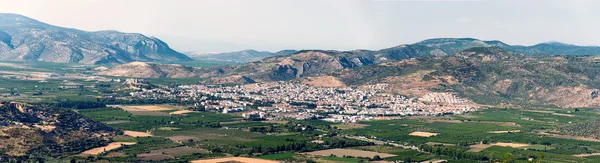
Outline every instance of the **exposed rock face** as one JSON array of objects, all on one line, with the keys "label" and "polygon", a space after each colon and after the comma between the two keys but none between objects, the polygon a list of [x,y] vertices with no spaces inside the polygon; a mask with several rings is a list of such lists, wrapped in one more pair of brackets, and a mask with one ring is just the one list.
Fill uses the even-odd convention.
[{"label": "exposed rock face", "polygon": [[89,32],[73,29],[54,26],[40,22],[24,16],[13,14],[0,14],[0,60],[14,60],[37,61],[92,64],[104,64],[125,63],[135,61],[167,61],[190,60],[192,59],[169,48],[165,42],[153,37],[147,37],[141,34],[129,33],[123,33],[115,31],[109,31]]}]

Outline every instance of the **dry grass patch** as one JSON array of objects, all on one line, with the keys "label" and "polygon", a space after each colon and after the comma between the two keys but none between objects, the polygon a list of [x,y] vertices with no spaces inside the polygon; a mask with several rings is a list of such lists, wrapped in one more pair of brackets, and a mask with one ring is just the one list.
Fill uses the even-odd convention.
[{"label": "dry grass patch", "polygon": [[568,114],[556,113],[552,113],[554,115],[563,116],[572,117],[576,115]]},{"label": "dry grass patch", "polygon": [[267,121],[263,121],[261,122],[266,123],[281,124],[286,124],[289,122],[287,121],[279,121],[273,120],[269,120]]},{"label": "dry grass patch", "polygon": [[502,131],[490,131],[487,133],[517,133],[522,131],[520,130],[506,130]]},{"label": "dry grass patch", "polygon": [[461,115],[456,115],[464,118],[478,118],[478,116],[470,114],[463,114]]},{"label": "dry grass patch", "polygon": [[198,148],[186,147],[176,147],[174,148],[170,148],[157,150],[153,150],[149,153],[162,154],[164,154],[174,156],[176,157],[179,156],[191,155],[197,153],[203,153],[201,154],[210,153],[208,150]]},{"label": "dry grass patch", "polygon": [[192,163],[279,163],[279,161],[266,160],[262,159],[253,158],[241,157],[231,157],[227,158],[221,158],[202,160],[196,160],[190,162]]},{"label": "dry grass patch", "polygon": [[459,120],[445,120],[439,119],[435,119],[434,120],[430,120],[427,122],[431,123],[436,122],[453,123],[464,123],[463,121]]},{"label": "dry grass patch", "polygon": [[144,132],[132,131],[125,130],[124,132],[124,136],[125,135],[133,137],[148,137],[153,136],[152,134]]},{"label": "dry grass patch", "polygon": [[542,135],[550,136],[550,137],[566,139],[580,140],[585,141],[600,142],[600,140],[598,139],[587,137],[580,136],[564,135],[552,133],[546,133],[543,131],[539,131],[538,133]]},{"label": "dry grass patch", "polygon": [[110,152],[106,154],[105,157],[126,157],[127,155],[121,152]]},{"label": "dry grass patch", "polygon": [[530,146],[529,144],[517,143],[495,143],[492,145],[497,146],[509,147],[516,148],[521,148],[525,147]]},{"label": "dry grass patch", "polygon": [[467,151],[474,152],[479,152],[483,150],[492,146],[491,144],[474,144],[476,145],[471,145],[470,147],[471,149]]},{"label": "dry grass patch", "polygon": [[427,160],[429,161],[425,161],[423,162],[432,163],[443,163],[448,161],[446,160]]},{"label": "dry grass patch", "polygon": [[437,136],[439,134],[437,133],[425,132],[415,131],[417,132],[413,132],[408,135],[412,136],[427,137]]},{"label": "dry grass patch", "polygon": [[346,87],[346,84],[342,82],[337,78],[332,76],[319,76],[317,77],[308,77],[303,80],[302,81],[303,84],[307,84],[316,87],[335,87],[339,88],[342,87]]},{"label": "dry grass patch", "polygon": [[587,153],[585,154],[581,154],[573,155],[571,156],[579,157],[583,157],[596,156],[600,155],[600,153]]},{"label": "dry grass patch", "polygon": [[137,144],[134,142],[112,142],[105,146],[91,149],[83,152],[82,155],[95,155],[108,151],[119,148],[122,146],[126,145],[130,145]]},{"label": "dry grass patch", "polygon": [[157,129],[159,130],[172,131],[176,130],[180,130],[180,128],[172,127],[161,127]]},{"label": "dry grass patch", "polygon": [[523,110],[529,112],[542,113],[546,113],[554,115],[563,116],[572,117],[576,115],[569,114],[557,113],[553,111],[537,110]]},{"label": "dry grass patch", "polygon": [[[436,70],[420,70],[411,74],[400,76],[391,76],[384,78],[382,82],[390,84],[389,90],[392,91],[392,90],[404,95],[411,95],[421,97],[429,93],[433,93],[429,90],[439,87],[442,84],[450,85],[458,83],[458,80],[457,80],[451,76],[438,76],[428,75]],[[426,74],[430,78],[425,79]]]},{"label": "dry grass patch", "polygon": [[187,115],[185,114],[195,112],[197,111],[187,110],[181,110],[177,111],[169,113],[169,114],[174,115]]},{"label": "dry grass patch", "polygon": [[119,106],[125,110],[130,111],[164,111],[175,110],[175,108],[164,106],[166,105],[141,105],[137,106]]},{"label": "dry grass patch", "polygon": [[346,123],[342,124],[339,124],[331,125],[338,128],[339,129],[345,130],[346,129],[350,129],[363,128],[368,126],[370,125],[355,123]]},{"label": "dry grass patch", "polygon": [[200,140],[200,138],[191,136],[172,136],[170,137],[166,137],[169,139],[175,142],[184,142],[190,140],[190,139],[196,141]]},{"label": "dry grass patch", "polygon": [[378,155],[382,158],[393,157],[398,155],[391,154],[375,152],[351,149],[345,149],[335,148],[337,149],[332,149],[324,150],[309,152],[305,153],[305,154],[321,156],[329,156],[334,155],[338,157],[346,156],[361,157],[365,157],[372,158],[377,155]]},{"label": "dry grass patch", "polygon": [[163,111],[175,110],[176,109],[171,106],[165,105],[153,105],[133,106],[114,105],[110,105],[107,107],[120,108],[134,115],[143,116],[169,116],[169,113]]},{"label": "dry grass patch", "polygon": [[174,157],[173,156],[157,153],[144,153],[142,154],[138,154],[137,157],[138,158],[141,160],[148,161],[161,161],[165,160],[174,159]]},{"label": "dry grass patch", "polygon": [[499,143],[489,144],[479,144],[471,145],[470,148],[472,148],[468,151],[473,152],[479,152],[483,150],[492,146],[500,146],[504,147],[519,148],[523,148],[531,145],[527,144],[519,143],[509,143],[497,142]]},{"label": "dry grass patch", "polygon": [[11,63],[0,63],[0,67],[4,67],[19,68],[23,69],[25,68],[29,68],[28,66],[22,65]]},{"label": "dry grass patch", "polygon": [[101,123],[108,124],[118,124],[131,122],[132,121],[124,120],[115,120],[111,121],[104,121]]}]

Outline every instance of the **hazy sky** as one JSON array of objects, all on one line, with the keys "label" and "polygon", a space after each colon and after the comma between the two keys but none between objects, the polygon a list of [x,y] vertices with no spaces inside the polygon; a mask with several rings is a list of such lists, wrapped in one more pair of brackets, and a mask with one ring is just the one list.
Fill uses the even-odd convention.
[{"label": "hazy sky", "polygon": [[600,4],[599,0],[480,0],[427,0],[423,1],[415,0],[0,0],[0,12],[21,14],[50,24],[91,31],[112,29],[127,32],[132,32],[159,37],[175,49],[181,51],[221,52],[251,49],[274,51],[285,49],[331,49],[340,50],[363,49],[379,49],[439,37],[470,37],[488,40],[500,40],[510,44],[530,45],[551,40],[580,45],[600,45],[600,12],[597,8]]}]

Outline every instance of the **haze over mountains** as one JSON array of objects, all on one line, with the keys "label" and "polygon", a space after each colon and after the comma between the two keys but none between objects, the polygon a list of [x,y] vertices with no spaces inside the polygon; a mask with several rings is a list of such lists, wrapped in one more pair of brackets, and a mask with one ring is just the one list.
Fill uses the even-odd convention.
[{"label": "haze over mountains", "polygon": [[265,58],[275,56],[280,56],[292,54],[298,51],[294,50],[283,50],[276,52],[260,51],[250,49],[246,50],[238,51],[234,52],[214,53],[190,52],[186,54],[192,58],[198,60],[212,60],[217,61],[232,62],[243,63],[255,61]]},{"label": "haze over mountains", "polygon": [[89,32],[75,29],[59,27],[47,24],[21,15],[13,14],[0,14],[0,60],[42,61],[49,62],[79,63],[86,64],[114,64],[125,63],[135,61],[167,61],[190,60],[190,58],[172,49],[164,42],[156,38],[134,33],[123,33],[115,31],[105,31]]},{"label": "haze over mountains", "polygon": [[[186,61],[193,59],[172,49],[164,42],[156,38],[134,33],[123,33],[115,31],[104,31],[90,32],[74,29],[54,26],[17,14],[0,14],[0,60],[42,61],[49,62],[79,63],[88,64],[118,64],[139,61],[145,62],[166,61]],[[473,47],[500,47],[507,50],[530,55],[541,55],[545,54],[560,55],[600,55],[600,47],[594,46],[579,46],[555,42],[542,43],[531,46],[511,45],[498,41],[486,41],[470,38],[440,38],[426,40],[412,44],[407,44],[380,50],[328,51],[330,53],[343,54],[339,55],[345,63],[345,67],[375,63],[398,60],[422,56],[435,56],[452,55],[462,50]],[[290,55],[299,52],[295,50],[284,50],[277,52],[268,52],[249,49],[237,52],[219,53],[210,53],[206,54],[195,52],[187,54],[198,60],[221,61],[243,63],[258,61],[265,58]],[[347,64],[349,60],[352,64]]]}]

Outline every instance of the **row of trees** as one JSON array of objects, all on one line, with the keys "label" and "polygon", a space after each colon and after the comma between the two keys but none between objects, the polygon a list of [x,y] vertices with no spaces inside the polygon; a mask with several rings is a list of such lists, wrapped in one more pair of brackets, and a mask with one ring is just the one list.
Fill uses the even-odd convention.
[{"label": "row of trees", "polygon": [[425,144],[424,144],[420,146],[421,150],[439,155],[442,155],[449,156],[455,159],[459,159],[480,160],[490,160],[483,153],[475,152],[468,152],[463,148],[459,147],[445,146],[432,146]]}]

